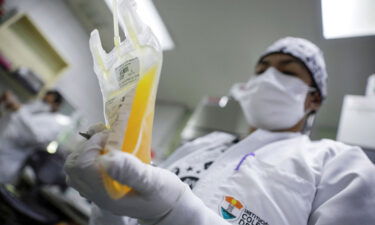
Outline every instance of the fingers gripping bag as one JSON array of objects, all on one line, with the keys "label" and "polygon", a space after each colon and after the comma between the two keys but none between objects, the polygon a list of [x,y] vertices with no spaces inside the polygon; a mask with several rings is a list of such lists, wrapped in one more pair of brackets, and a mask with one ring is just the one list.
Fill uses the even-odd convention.
[{"label": "fingers gripping bag", "polygon": [[[134,155],[142,161],[149,164],[151,160],[151,141],[155,100],[156,94],[162,62],[162,52],[159,44],[156,38],[149,28],[141,21],[136,12],[136,6],[134,1],[128,0],[119,0],[119,4],[114,0],[113,5],[114,27],[114,43],[115,47],[108,53],[103,50],[98,30],[92,31],[90,38],[90,48],[94,63],[94,70],[97,76],[103,97],[104,109],[106,124],[110,131],[108,139],[103,150],[103,155],[110,149],[117,149]],[[108,193],[114,200],[122,197],[132,189],[111,179],[103,169],[102,173],[105,186]],[[119,19],[124,25],[125,40],[121,41],[119,35],[118,23]]]}]

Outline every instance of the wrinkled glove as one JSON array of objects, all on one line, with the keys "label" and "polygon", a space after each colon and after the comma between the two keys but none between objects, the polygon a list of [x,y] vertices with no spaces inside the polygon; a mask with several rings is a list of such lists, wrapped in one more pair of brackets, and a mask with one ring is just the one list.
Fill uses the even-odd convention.
[{"label": "wrinkled glove", "polygon": [[[103,156],[99,154],[104,145],[107,137],[107,132],[102,132],[94,135],[85,143],[81,149],[70,154],[65,164],[65,168],[68,184],[80,192],[81,195],[93,201],[96,205],[117,215],[127,216],[143,220],[150,220],[155,221],[164,216],[171,211],[174,205],[188,188],[188,186],[181,182],[177,176],[169,171],[149,165],[143,163],[134,156],[117,150],[112,150]],[[100,170],[105,170],[112,178],[125,185],[132,186],[133,190],[123,197],[119,199],[115,200],[110,197],[105,189]]]},{"label": "wrinkled glove", "polygon": [[87,139],[89,139],[95,134],[106,130],[107,129],[105,125],[106,124],[101,123],[97,123],[89,127],[87,131],[85,132],[79,132],[80,135]]}]

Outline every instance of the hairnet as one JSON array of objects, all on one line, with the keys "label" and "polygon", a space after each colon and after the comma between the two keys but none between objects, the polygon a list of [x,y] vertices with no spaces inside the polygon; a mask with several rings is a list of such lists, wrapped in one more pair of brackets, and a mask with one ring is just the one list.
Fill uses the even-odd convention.
[{"label": "hairnet", "polygon": [[293,37],[287,37],[279,40],[272,44],[266,51],[261,58],[273,53],[282,53],[289,54],[301,60],[309,70],[316,85],[323,99],[327,97],[327,76],[328,78],[324,57],[322,51],[313,43],[305,39]]}]

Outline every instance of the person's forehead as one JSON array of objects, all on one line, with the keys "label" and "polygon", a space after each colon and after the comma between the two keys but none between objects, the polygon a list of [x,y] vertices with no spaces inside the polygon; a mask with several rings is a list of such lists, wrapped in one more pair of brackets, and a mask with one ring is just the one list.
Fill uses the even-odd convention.
[{"label": "person's forehead", "polygon": [[283,62],[288,63],[294,63],[301,64],[301,61],[297,58],[288,54],[282,53],[274,53],[269,55],[268,55],[262,58],[259,62],[260,63],[268,62],[268,63],[272,62],[283,63]]}]

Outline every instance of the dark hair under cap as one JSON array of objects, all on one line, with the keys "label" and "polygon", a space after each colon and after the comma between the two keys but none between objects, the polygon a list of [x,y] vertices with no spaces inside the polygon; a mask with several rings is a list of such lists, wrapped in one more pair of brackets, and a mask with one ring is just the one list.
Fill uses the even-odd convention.
[{"label": "dark hair under cap", "polygon": [[53,95],[54,97],[54,103],[61,104],[62,104],[64,100],[62,95],[61,95],[59,91],[55,90],[48,90],[45,95]]}]

